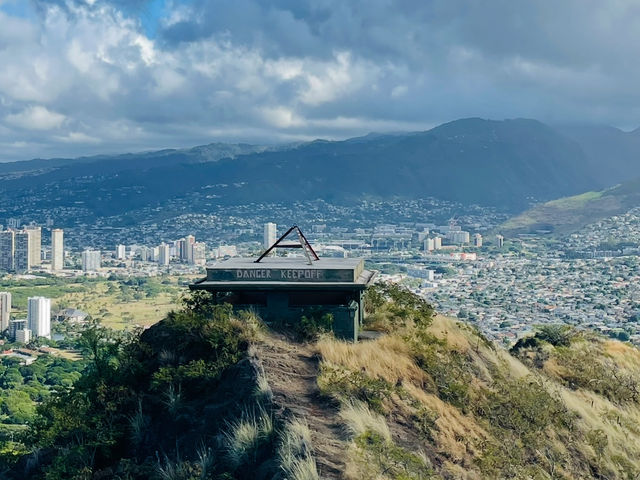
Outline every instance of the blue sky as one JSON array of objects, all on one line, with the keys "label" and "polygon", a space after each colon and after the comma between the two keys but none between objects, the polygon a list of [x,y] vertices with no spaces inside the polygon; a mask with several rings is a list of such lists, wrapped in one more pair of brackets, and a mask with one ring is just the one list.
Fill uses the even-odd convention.
[{"label": "blue sky", "polygon": [[421,130],[458,118],[475,116],[495,119],[527,117],[554,124],[609,124],[633,129],[640,124],[640,66],[637,61],[640,48],[640,4],[635,0],[562,0],[307,0],[0,0],[0,155],[0,161],[189,146],[217,141],[268,143],[356,136],[370,132]]}]

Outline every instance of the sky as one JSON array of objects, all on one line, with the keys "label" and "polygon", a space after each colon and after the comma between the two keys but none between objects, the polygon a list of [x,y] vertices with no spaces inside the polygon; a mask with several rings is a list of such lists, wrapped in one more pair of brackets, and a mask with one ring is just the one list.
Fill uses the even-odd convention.
[{"label": "sky", "polygon": [[215,142],[281,143],[319,138],[338,139],[377,132],[425,130],[456,118],[535,118],[551,124],[608,124],[630,129],[640,124],[640,2],[634,0],[247,0],[0,0],[0,161],[5,161],[185,147]]}]

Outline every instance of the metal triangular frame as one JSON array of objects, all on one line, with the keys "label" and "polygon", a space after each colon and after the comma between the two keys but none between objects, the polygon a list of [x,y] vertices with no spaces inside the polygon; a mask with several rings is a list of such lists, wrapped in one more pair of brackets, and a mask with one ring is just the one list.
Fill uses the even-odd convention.
[{"label": "metal triangular frame", "polygon": [[[258,263],[265,257],[275,248],[301,248],[306,256],[308,264],[312,265],[314,260],[315,261],[321,260],[320,259],[298,226],[294,225],[264,252],[254,263]],[[281,242],[294,231],[296,231],[299,243],[282,244]]]}]

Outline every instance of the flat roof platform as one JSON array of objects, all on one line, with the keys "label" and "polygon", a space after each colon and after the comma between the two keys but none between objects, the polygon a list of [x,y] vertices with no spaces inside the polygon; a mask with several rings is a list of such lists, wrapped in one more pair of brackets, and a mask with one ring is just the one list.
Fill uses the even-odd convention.
[{"label": "flat roof platform", "polygon": [[333,287],[338,288],[365,289],[373,277],[375,273],[364,269],[364,260],[356,258],[322,258],[309,265],[303,258],[281,257],[265,257],[257,264],[253,258],[233,258],[207,268],[207,277],[192,284],[191,288],[217,290],[224,287],[235,289],[251,288],[256,289],[291,288],[295,289],[322,288]]}]

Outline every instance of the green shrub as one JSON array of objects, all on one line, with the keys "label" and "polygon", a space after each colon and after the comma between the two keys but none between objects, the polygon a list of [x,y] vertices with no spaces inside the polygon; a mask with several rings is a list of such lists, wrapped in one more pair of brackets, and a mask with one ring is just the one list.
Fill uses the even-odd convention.
[{"label": "green shrub", "polygon": [[365,478],[390,478],[400,480],[423,480],[433,477],[433,471],[426,457],[411,452],[395,444],[378,433],[368,430],[354,439],[358,454],[360,467]]},{"label": "green shrub", "polygon": [[431,305],[422,298],[414,294],[408,290],[393,283],[379,283],[371,286],[366,290],[364,297],[364,309],[365,315],[364,327],[390,332],[402,327],[413,325],[426,327],[431,324],[434,311]]},{"label": "green shrub", "polygon": [[561,346],[569,346],[574,333],[573,329],[569,326],[560,324],[553,324],[549,325],[545,325],[537,326],[538,330],[535,335],[539,339],[547,342],[556,347]]},{"label": "green shrub", "polygon": [[412,354],[418,366],[431,377],[438,396],[443,400],[464,410],[468,407],[473,363],[468,356],[449,347],[446,341],[439,339],[422,329],[418,329],[405,339],[411,347]]},{"label": "green shrub", "polygon": [[536,445],[542,438],[541,432],[551,426],[571,428],[575,419],[559,398],[545,389],[541,380],[533,377],[526,377],[521,379],[500,379],[495,385],[494,390],[485,392],[486,396],[477,403],[476,410],[479,415],[487,419],[492,426],[502,430],[511,432],[521,439],[526,437],[528,443],[532,446]]},{"label": "green shrub", "polygon": [[333,314],[325,312],[321,310],[308,310],[294,326],[294,329],[299,338],[303,340],[312,340],[317,339],[320,334],[330,332],[332,329],[334,318]]}]

